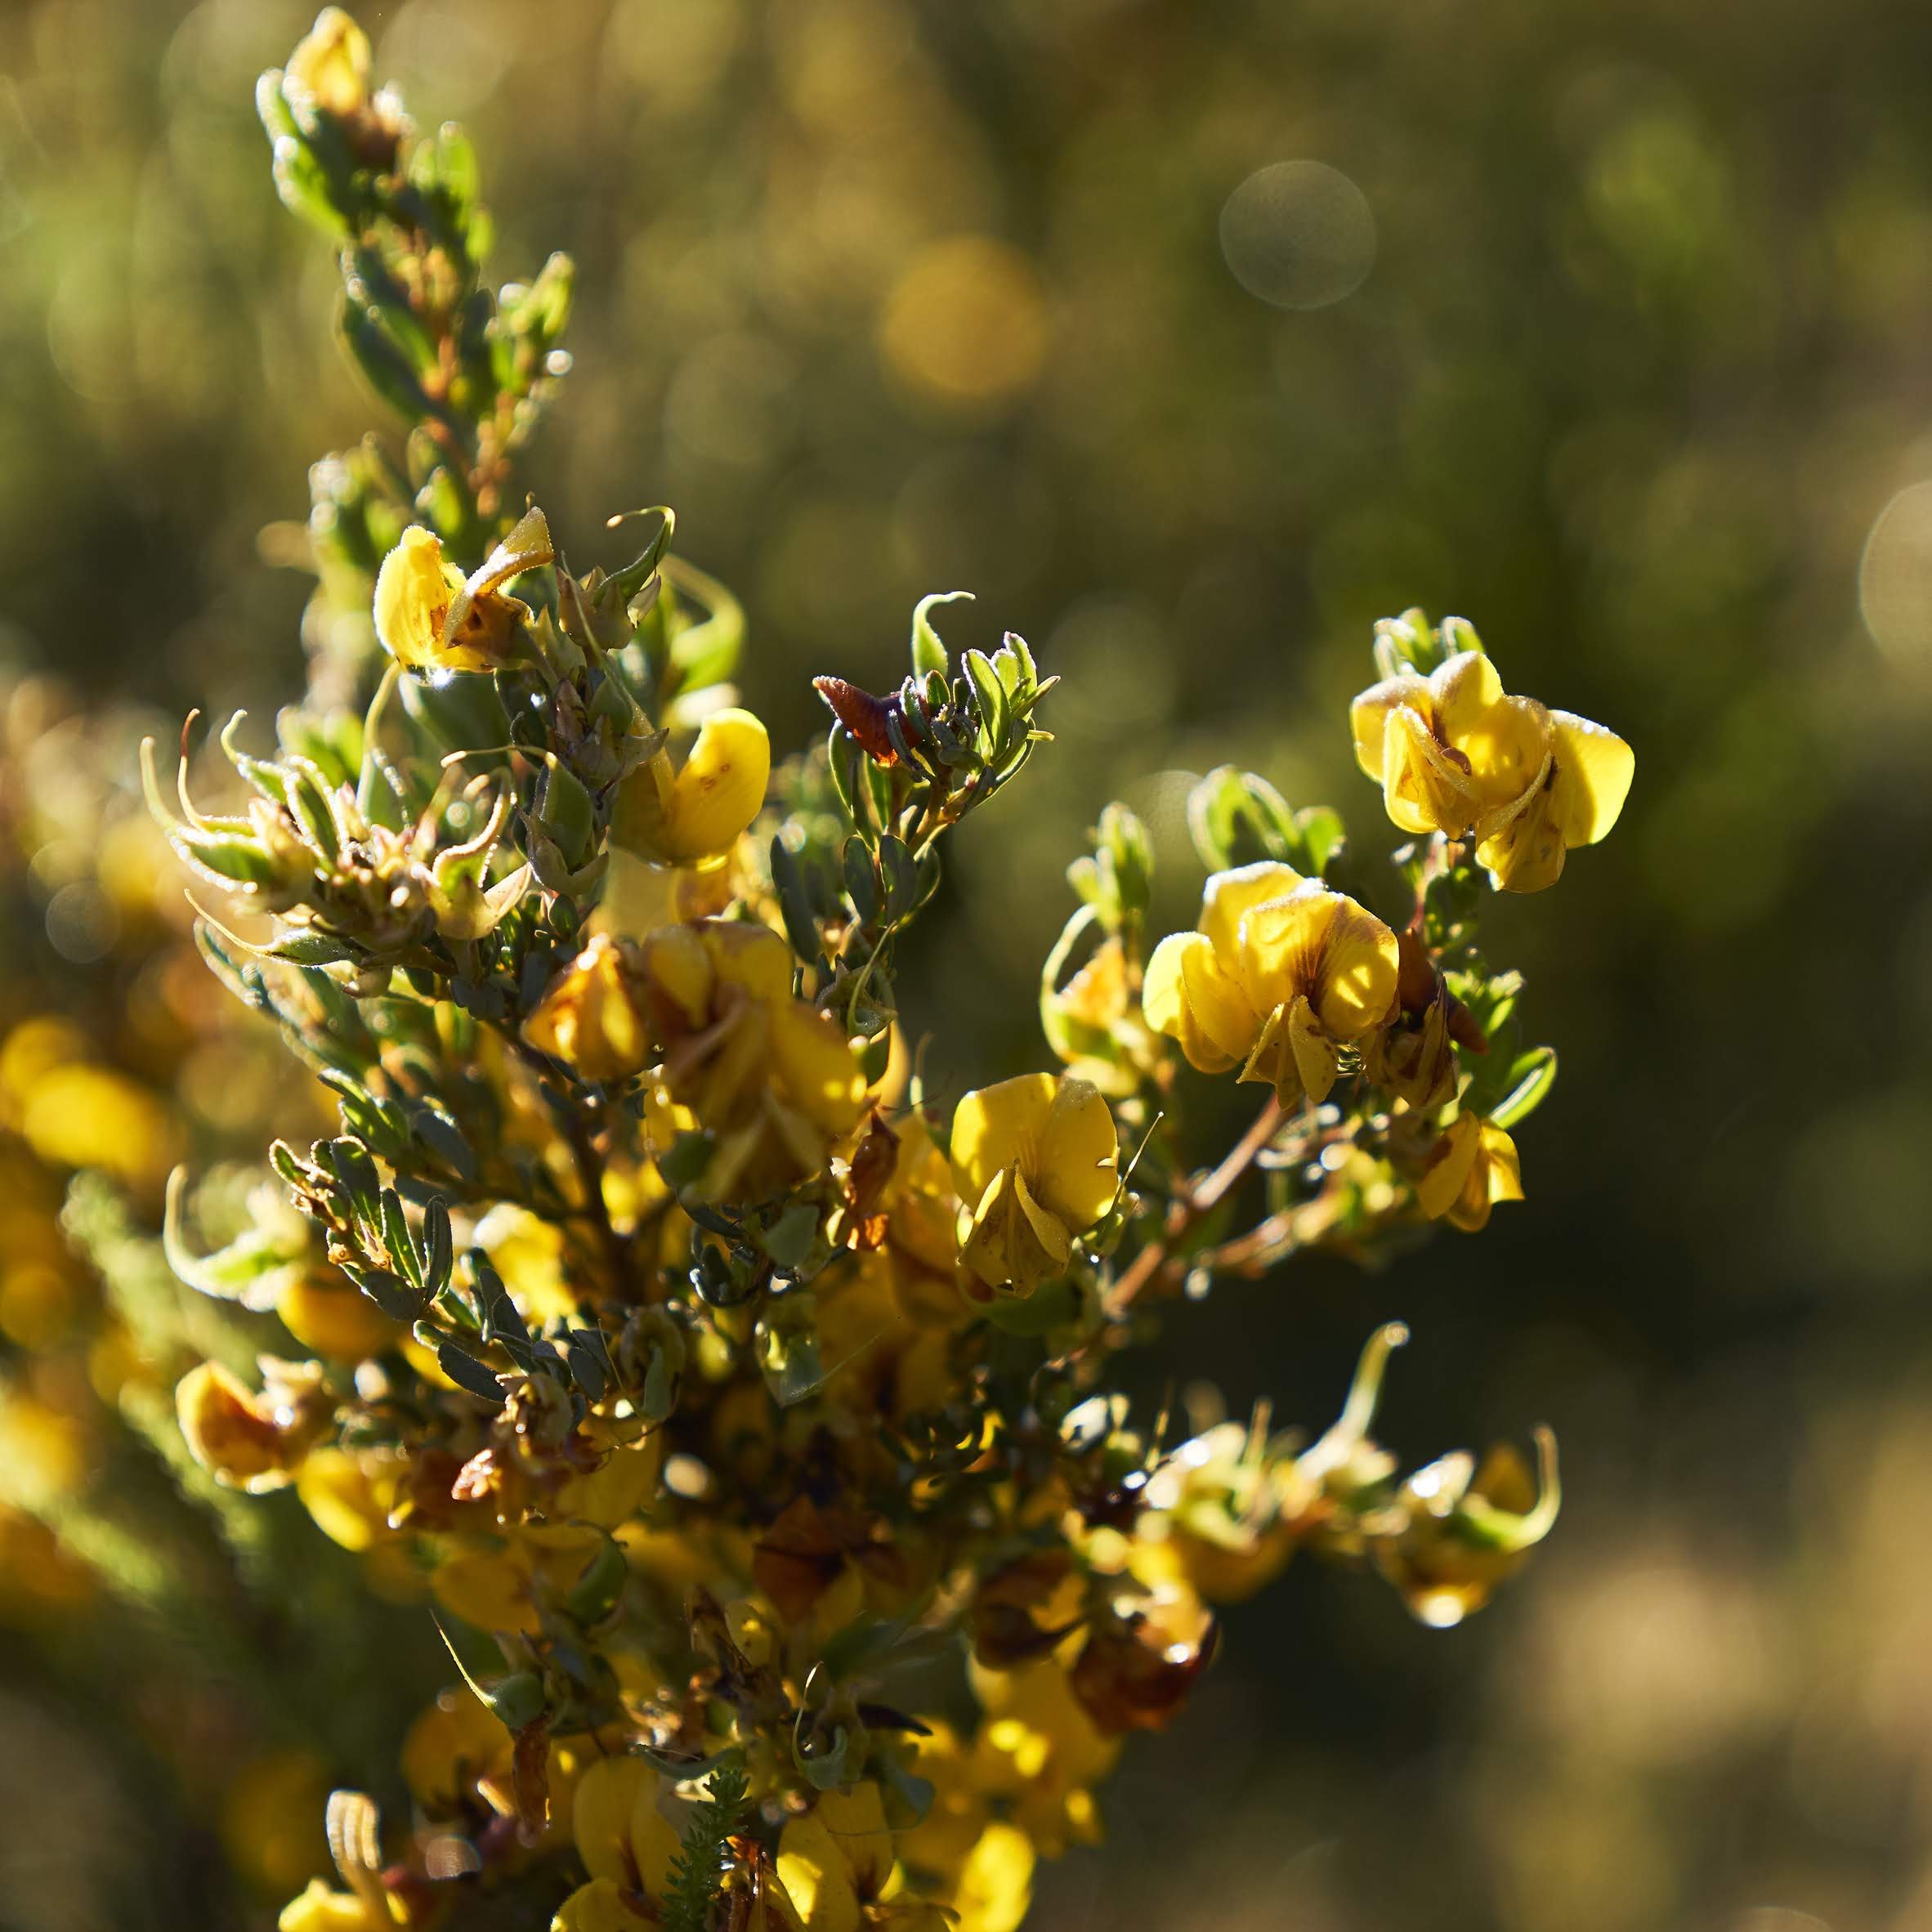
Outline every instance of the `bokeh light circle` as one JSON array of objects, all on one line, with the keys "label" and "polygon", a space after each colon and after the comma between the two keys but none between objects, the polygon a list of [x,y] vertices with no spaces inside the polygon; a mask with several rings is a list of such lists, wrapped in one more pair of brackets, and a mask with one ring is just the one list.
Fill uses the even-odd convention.
[{"label": "bokeh light circle", "polygon": [[1886,504],[1871,528],[1860,563],[1858,584],[1859,607],[1867,631],[1883,652],[1900,664],[1932,664],[1932,481],[1921,481],[1898,492]]},{"label": "bokeh light circle", "polygon": [[1248,177],[1229,196],[1220,215],[1219,234],[1223,256],[1235,278],[1252,294],[1277,307],[1295,310],[1315,310],[1343,300],[1360,285],[1373,266],[1378,244],[1375,219],[1366,197],[1347,175],[1319,161],[1299,159],[1272,164]]}]

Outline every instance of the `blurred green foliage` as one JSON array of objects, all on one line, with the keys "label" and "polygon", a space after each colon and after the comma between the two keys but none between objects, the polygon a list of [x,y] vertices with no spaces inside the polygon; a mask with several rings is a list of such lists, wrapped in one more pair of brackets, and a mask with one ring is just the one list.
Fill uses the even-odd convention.
[{"label": "blurred green foliage", "polygon": [[[1278,1288],[1226,1290],[1192,1317],[1237,1408],[1265,1384],[1317,1410],[1368,1319],[1426,1320],[1437,1388],[1404,1393],[1415,1440],[1506,1432],[1541,1404],[1565,1442],[1568,1513],[1541,1568],[1483,1623],[1442,1639],[1342,1578],[1295,1576],[1245,1617],[1185,1724],[1114,1787],[1110,1850],[1070,1858],[1042,1890],[1042,1925],[1641,1931],[1909,1925],[1927,1908],[1923,1795],[1932,1764],[1932,1568],[1917,1531],[1932,1490],[1932,1189],[1931,610],[1924,496],[1887,503],[1932,473],[1932,16],[1903,0],[1451,4],[1450,0],[412,0],[364,16],[423,121],[461,114],[490,157],[497,274],[533,274],[553,246],[577,257],[576,371],[530,468],[558,528],[589,529],[611,503],[674,503],[682,545],[745,597],[749,691],[783,741],[816,726],[805,674],[896,678],[908,604],[935,584],[978,593],[946,619],[959,644],[1022,629],[1065,682],[1024,816],[963,847],[917,982],[1023,1067],[1037,965],[1071,906],[1058,864],[1107,797],[1124,796],[1155,832],[1169,928],[1192,918],[1183,803],[1191,776],[1230,760],[1266,774],[1292,803],[1353,793],[1341,717],[1375,617],[1412,603],[1469,613],[1519,685],[1619,727],[1643,767],[1619,839],[1572,868],[1562,920],[1507,932],[1567,1067],[1526,1173],[1528,1205],[1379,1280],[1314,1266],[1295,1282],[1298,1353],[1280,1360]],[[306,455],[352,442],[371,412],[328,339],[329,264],[268,192],[251,84],[307,23],[279,0],[45,0],[13,11],[0,73],[0,602],[11,659],[123,700],[242,704],[291,688],[306,580],[277,567],[306,508]],[[215,1858],[145,1760],[104,1758],[101,1729],[31,1643],[0,1663],[0,1924],[41,1928],[227,1924]],[[87,971],[45,950],[61,833],[42,827],[7,912],[61,998],[88,999]],[[1321,162],[1262,223],[1223,213],[1257,170]],[[1319,1639],[1348,1666],[1315,1680],[1302,1665]]]}]

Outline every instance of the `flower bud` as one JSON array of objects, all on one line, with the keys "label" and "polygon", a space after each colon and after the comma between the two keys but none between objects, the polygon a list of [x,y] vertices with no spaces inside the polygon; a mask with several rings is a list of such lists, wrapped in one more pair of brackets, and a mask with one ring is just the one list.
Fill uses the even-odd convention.
[{"label": "flower bud", "polygon": [[1413,1474],[1398,1492],[1403,1527],[1375,1545],[1376,1564],[1397,1588],[1413,1616],[1434,1628],[1449,1628],[1487,1602],[1498,1584],[1520,1567],[1529,1549],[1550,1533],[1561,1505],[1554,1437],[1546,1428],[1536,1432],[1541,1493],[1518,1452],[1505,1444],[1491,1451],[1478,1469],[1465,1451],[1447,1456]]}]

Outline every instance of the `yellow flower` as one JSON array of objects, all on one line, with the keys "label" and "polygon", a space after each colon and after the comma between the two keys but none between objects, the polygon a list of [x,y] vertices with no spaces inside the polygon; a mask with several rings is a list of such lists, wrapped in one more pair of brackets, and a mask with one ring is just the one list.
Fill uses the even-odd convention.
[{"label": "yellow flower", "polygon": [[266,1890],[276,1890],[300,1883],[304,1875],[313,1870],[324,1841],[320,1819],[328,1790],[322,1760],[306,1748],[290,1747],[262,1753],[244,1762],[229,1782],[222,1798],[220,1826],[224,1848],[231,1863]]},{"label": "yellow flower", "polygon": [[858,1932],[862,1907],[877,1900],[892,1871],[894,1854],[878,1784],[866,1780],[847,1792],[827,1791],[811,1812],[787,1823],[781,1834],[776,1860],[778,1879],[806,1932]]},{"label": "yellow flower", "polygon": [[277,1920],[279,1932],[391,1932],[400,1921],[382,1904],[351,1893],[338,1892],[318,1879],[311,1881],[302,1894],[282,1908]]},{"label": "yellow flower", "polygon": [[260,1393],[252,1392],[224,1366],[212,1362],[201,1364],[182,1378],[177,1389],[177,1412],[183,1435],[197,1460],[225,1485],[257,1494],[289,1484],[328,1418],[330,1403],[321,1386],[321,1371],[315,1365],[277,1362],[264,1357],[268,1384]]},{"label": "yellow flower", "polygon": [[1149,1026],[1178,1040],[1191,1066],[1210,1074],[1240,1066],[1241,1080],[1271,1083],[1285,1106],[1304,1093],[1316,1105],[1325,1100],[1339,1075],[1339,1047],[1362,1040],[1389,1017],[1396,997],[1399,949],[1391,929],[1354,901],[1277,862],[1264,861],[1213,875],[1206,883],[1197,932],[1165,937],[1148,963],[1143,1004]]},{"label": "yellow flower", "polygon": [[1416,1185],[1417,1198],[1425,1214],[1432,1219],[1447,1219],[1454,1227],[1473,1232],[1486,1226],[1493,1204],[1523,1199],[1518,1154],[1509,1134],[1491,1121],[1465,1113],[1455,1120],[1431,1152],[1426,1169]]},{"label": "yellow flower", "polygon": [[1499,889],[1525,892],[1544,889],[1560,877],[1568,849],[1599,842],[1615,825],[1634,776],[1634,754],[1624,740],[1602,726],[1563,711],[1549,711],[1550,748],[1537,778],[1505,816],[1492,817],[1476,855]]},{"label": "yellow flower", "polygon": [[770,743],[765,724],[748,710],[727,707],[705,718],[682,767],[673,772],[669,758],[661,753],[626,778],[619,790],[611,823],[615,848],[663,865],[689,867],[714,862],[726,856],[763,807],[770,772]]},{"label": "yellow flower", "polygon": [[973,1684],[986,1713],[973,1746],[975,1780],[987,1795],[1008,1800],[1011,1818],[1044,1856],[1060,1856],[1071,1844],[1094,1845],[1101,1841],[1101,1821],[1091,1787],[1110,1773],[1121,1751],[1120,1739],[1102,1733],[1072,1692],[1067,1669],[1055,1655],[1008,1670],[993,1670],[974,1661],[971,1666]]},{"label": "yellow flower", "polygon": [[401,1330],[347,1281],[305,1271],[291,1281],[276,1299],[276,1313],[296,1339],[315,1353],[335,1360],[358,1362],[382,1353],[396,1343]]},{"label": "yellow flower", "polygon": [[1023,1076],[964,1095],[956,1108],[950,1133],[954,1183],[967,1210],[960,1259],[987,1289],[1009,1289],[1022,1296],[1067,1272],[1074,1240],[1094,1228],[1112,1206],[1118,1192],[1118,1143],[1111,1113],[1098,1089],[1077,1077],[1040,1073]]},{"label": "yellow flower", "polygon": [[467,1688],[445,1691],[414,1720],[405,1735],[400,1755],[400,1769],[413,1797],[435,1818],[451,1815],[473,1786],[478,1774],[506,1755],[512,1740],[504,1724]]},{"label": "yellow flower", "polygon": [[602,1083],[626,1080],[651,1064],[655,1054],[640,1004],[636,967],[618,941],[598,933],[578,957],[554,977],[523,1026],[523,1037],[530,1045],[564,1062],[587,1082]]},{"label": "yellow flower", "polygon": [[578,1782],[573,1800],[571,1828],[577,1850],[593,1879],[655,1900],[664,1898],[681,1846],[678,1831],[656,1806],[661,1782],[656,1771],[640,1756],[625,1755],[598,1760],[589,1765]]},{"label": "yellow flower", "polygon": [[825,1169],[832,1143],[851,1133],[861,1118],[867,1089],[843,1033],[830,1016],[792,994],[793,957],[789,946],[769,928],[745,922],[708,919],[654,931],[637,947],[640,974],[655,1032],[664,1047],[663,1080],[669,1096],[717,1138],[716,1152],[697,1186],[707,1199],[756,1199]]},{"label": "yellow flower", "polygon": [[606,1877],[592,1880],[574,1890],[554,1914],[551,1922],[551,1932],[649,1932],[654,1922],[630,1910],[624,1903],[619,1886]]},{"label": "yellow flower", "polygon": [[996,1820],[988,1824],[969,1854],[950,1903],[957,1916],[957,1932],[1017,1932],[1030,1906],[1035,1849],[1026,1833],[1014,1824]]},{"label": "yellow flower", "polygon": [[542,511],[532,508],[467,580],[445,561],[440,539],[422,526],[410,526],[380,567],[374,593],[374,622],[382,643],[400,664],[420,672],[490,671],[510,660],[521,626],[531,615],[527,606],[501,589],[511,579],[554,561],[555,552]]},{"label": "yellow flower", "polygon": [[1389,816],[1403,831],[1474,838],[1500,889],[1533,892],[1555,882],[1568,848],[1597,842],[1610,830],[1620,812],[1634,773],[1634,754],[1621,738],[1585,718],[1505,693],[1492,662],[1481,651],[1452,655],[1427,678],[1410,671],[1383,681],[1361,694],[1352,704],[1351,723],[1357,761],[1366,775],[1382,785]]}]

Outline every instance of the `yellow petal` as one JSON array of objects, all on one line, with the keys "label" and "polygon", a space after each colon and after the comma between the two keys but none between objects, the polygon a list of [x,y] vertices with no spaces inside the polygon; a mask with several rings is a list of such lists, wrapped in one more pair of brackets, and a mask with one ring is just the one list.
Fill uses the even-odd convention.
[{"label": "yellow petal", "polygon": [[641,1796],[655,1802],[658,1778],[655,1769],[641,1756],[623,1755],[602,1759],[590,1764],[578,1782],[573,1799],[571,1830],[578,1853],[593,1877],[606,1879],[621,1885],[631,1884],[630,1850],[632,1819]]},{"label": "yellow petal", "polygon": [[1456,1205],[1472,1173],[1480,1150],[1483,1123],[1475,1115],[1462,1114],[1450,1125],[1429,1156],[1429,1164],[1415,1187],[1417,1200],[1424,1214],[1432,1219],[1443,1218]]},{"label": "yellow petal", "polygon": [[1382,767],[1385,810],[1399,829],[1420,835],[1439,830],[1452,836],[1460,835],[1473,821],[1479,805],[1472,777],[1438,740],[1426,717],[1410,705],[1392,709],[1387,719]]},{"label": "yellow petal", "polygon": [[771,1009],[769,1044],[773,1071],[788,1100],[825,1133],[836,1137],[856,1127],[865,1104],[865,1084],[841,1029],[829,1014],[789,995]]},{"label": "yellow petal", "polygon": [[1112,1116],[1104,1097],[1089,1083],[1071,1075],[1061,1078],[1040,1134],[1038,1148],[1031,1169],[1023,1170],[1040,1203],[1076,1234],[1093,1228],[1111,1208],[1118,1192],[1118,1139]]},{"label": "yellow petal", "polygon": [[1438,736],[1446,743],[1461,746],[1465,736],[1482,727],[1505,693],[1492,661],[1483,652],[1469,651],[1456,654],[1447,660],[1429,678],[1429,704],[1426,709]]},{"label": "yellow petal", "polygon": [[400,663],[420,669],[439,664],[444,623],[460,580],[444,563],[440,540],[429,530],[412,525],[383,561],[376,582],[373,610],[375,627],[382,643]]},{"label": "yellow petal", "polygon": [[1336,1053],[1309,1000],[1299,995],[1288,1009],[1286,1029],[1288,1042],[1301,1087],[1312,1104],[1319,1107],[1332,1089],[1339,1071]]},{"label": "yellow petal", "polygon": [[1523,893],[1543,890],[1554,883],[1563,869],[1567,848],[1555,807],[1556,803],[1553,767],[1545,782],[1528,794],[1483,838],[1478,847],[1478,861],[1490,870],[1494,885],[1500,890]]},{"label": "yellow petal", "polygon": [[1452,1225],[1467,1232],[1479,1232],[1487,1223],[1493,1205],[1523,1199],[1518,1152],[1510,1135],[1491,1121],[1482,1121],[1476,1156],[1461,1195],[1447,1214]]},{"label": "yellow petal", "polygon": [[771,758],[768,733],[763,722],[748,710],[733,707],[718,711],[705,720],[673,786],[673,825],[676,843],[692,857],[726,852],[763,807],[770,773]]},{"label": "yellow petal", "polygon": [[1634,754],[1630,745],[1615,733],[1589,720],[1559,709],[1550,713],[1557,772],[1554,807],[1566,847],[1593,844],[1607,834],[1618,818],[1634,778]]},{"label": "yellow petal", "polygon": [[1143,994],[1143,1012],[1150,1028],[1178,1040],[1190,1065],[1210,1075],[1238,1064],[1246,1055],[1259,1022],[1236,985],[1218,962],[1211,942],[1199,932],[1169,935],[1158,944],[1147,967]]},{"label": "yellow petal", "polygon": [[758,1000],[775,1003],[787,1000],[791,997],[794,959],[789,945],[769,928],[748,921],[713,919],[699,922],[697,928],[720,982],[743,987]]},{"label": "yellow petal", "polygon": [[623,1902],[618,1885],[607,1877],[597,1877],[573,1892],[557,1911],[551,1922],[551,1932],[649,1932],[651,1922],[630,1912]]},{"label": "yellow petal", "polygon": [[302,1894],[282,1908],[277,1921],[279,1932],[393,1932],[395,1920],[378,1912],[352,1894],[335,1891],[319,1880],[312,1880]]},{"label": "yellow petal", "polygon": [[629,1825],[630,1846],[644,1891],[653,1900],[662,1900],[669,1889],[673,1870],[682,1847],[678,1830],[657,1808],[658,1793],[655,1778],[651,1786],[637,1792]]},{"label": "yellow petal", "polygon": [[1551,741],[1550,715],[1539,702],[1523,697],[1504,697],[1489,709],[1482,719],[1451,741],[1469,761],[1473,783],[1485,811],[1512,803],[1539,785],[1545,777]]},{"label": "yellow petal", "polygon": [[963,1200],[977,1202],[1002,1170],[1018,1165],[1029,1156],[1056,1098],[1058,1084],[1053,1074],[1041,1072],[1018,1076],[965,1094],[957,1105],[952,1123],[950,1152],[955,1189]]},{"label": "yellow petal", "polygon": [[853,1873],[857,1889],[863,1896],[875,1898],[883,1887],[894,1864],[893,1840],[887,1825],[878,1784],[865,1779],[848,1791],[828,1791],[821,1798],[815,1813],[833,1836]]},{"label": "yellow petal", "polygon": [[709,1017],[717,976],[713,958],[696,927],[680,924],[662,928],[648,934],[640,946],[641,972],[655,992],[669,1000],[690,1028],[701,1027]]},{"label": "yellow petal", "polygon": [[1330,932],[1342,906],[1353,903],[1315,881],[1304,881],[1289,894],[1255,906],[1243,917],[1234,969],[1243,994],[1257,1013],[1266,1013],[1287,1004],[1297,993],[1314,995]]},{"label": "yellow petal", "polygon": [[1238,955],[1238,934],[1241,919],[1253,907],[1270,900],[1285,897],[1304,883],[1302,876],[1288,865],[1275,861],[1262,861],[1212,875],[1206,882],[1198,929],[1209,938],[1219,960],[1231,968]]},{"label": "yellow petal", "polygon": [[986,1286],[1029,1296],[1039,1286],[1064,1273],[1071,1258],[1071,1237],[1064,1224],[1034,1198],[1017,1167],[1007,1167],[997,1173],[977,1203],[959,1257],[964,1264]]},{"label": "yellow petal", "polygon": [[1396,997],[1400,948],[1394,932],[1379,919],[1345,895],[1334,895],[1337,902],[1326,937],[1313,998],[1322,1025],[1338,1039],[1353,1041],[1387,1019]]},{"label": "yellow petal", "polygon": [[1433,700],[1427,681],[1411,673],[1382,681],[1359,695],[1351,704],[1350,722],[1357,763],[1365,774],[1380,784],[1384,779],[1384,760],[1388,718],[1394,709],[1404,706],[1428,716]]},{"label": "yellow petal", "polygon": [[860,1904],[851,1867],[824,1820],[815,1813],[788,1822],[781,1833],[776,1859],[777,1876],[806,1932],[859,1932]]},{"label": "yellow petal", "polygon": [[396,1340],[400,1329],[358,1290],[343,1281],[304,1274],[285,1288],[276,1300],[276,1312],[292,1335],[311,1352],[338,1361],[360,1362],[382,1353]]},{"label": "yellow petal", "polygon": [[958,1932],[1017,1932],[1029,1907],[1035,1851],[1027,1835],[1013,1824],[997,1820],[987,1825],[965,1861],[952,1902],[959,1915]]},{"label": "yellow petal", "polygon": [[762,809],[769,779],[771,757],[768,732],[760,719],[743,709],[727,708],[705,719],[682,766],[667,782],[665,761],[657,758],[630,775],[622,786],[613,817],[612,838],[619,849],[666,864],[693,866],[725,855]]},{"label": "yellow petal", "polygon": [[552,982],[524,1023],[523,1037],[531,1046],[563,1061],[587,1081],[604,1082],[626,1079],[645,1068],[653,1058],[651,1042],[637,1000],[630,966],[616,943],[601,933]]}]

